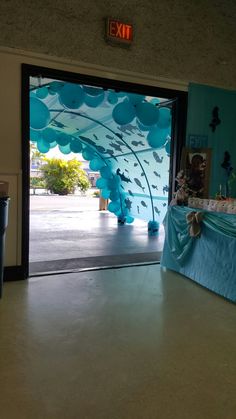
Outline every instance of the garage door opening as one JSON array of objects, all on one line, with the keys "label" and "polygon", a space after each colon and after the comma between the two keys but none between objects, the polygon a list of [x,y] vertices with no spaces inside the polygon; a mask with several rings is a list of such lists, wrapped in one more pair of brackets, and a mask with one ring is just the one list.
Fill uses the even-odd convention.
[{"label": "garage door opening", "polygon": [[[44,193],[35,192],[29,196],[30,205],[30,248],[29,259],[32,275],[42,273],[58,271],[153,262],[159,262],[164,238],[162,224],[167,208],[172,179],[176,132],[176,112],[177,98],[171,95],[153,96],[147,88],[147,94],[100,85],[84,83],[76,83],[58,78],[31,75],[29,79],[29,136],[31,145],[42,157],[42,165],[37,168],[39,176],[44,183]],[[88,177],[95,176],[96,180],[86,194],[78,193],[78,189],[64,193],[56,190],[45,176],[45,168],[53,152],[55,159],[80,162]],[[32,163],[29,172],[29,184],[33,169]]]}]

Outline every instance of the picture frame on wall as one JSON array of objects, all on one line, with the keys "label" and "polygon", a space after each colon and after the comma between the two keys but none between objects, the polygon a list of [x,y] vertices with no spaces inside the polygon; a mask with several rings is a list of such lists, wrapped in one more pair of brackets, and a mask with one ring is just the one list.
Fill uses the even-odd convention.
[{"label": "picture frame on wall", "polygon": [[211,166],[211,154],[212,150],[209,148],[183,148],[181,158],[181,168],[185,173],[188,179],[188,185],[190,190],[191,196],[202,198],[209,198],[209,185]]}]

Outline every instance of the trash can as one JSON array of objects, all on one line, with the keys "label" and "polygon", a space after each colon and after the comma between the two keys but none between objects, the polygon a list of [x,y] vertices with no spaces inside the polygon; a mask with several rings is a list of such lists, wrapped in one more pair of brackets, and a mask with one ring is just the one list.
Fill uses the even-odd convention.
[{"label": "trash can", "polygon": [[7,197],[0,197],[0,298],[2,297],[3,279],[3,269],[5,242],[5,233],[8,223],[8,214],[9,198]]}]

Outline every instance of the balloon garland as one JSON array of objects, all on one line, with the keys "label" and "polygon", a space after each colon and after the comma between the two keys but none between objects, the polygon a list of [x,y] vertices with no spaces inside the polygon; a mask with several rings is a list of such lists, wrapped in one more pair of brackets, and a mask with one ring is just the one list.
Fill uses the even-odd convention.
[{"label": "balloon garland", "polygon": [[[99,153],[78,139],[61,131],[56,127],[50,125],[51,116],[50,111],[44,101],[48,95],[57,95],[59,101],[63,108],[73,110],[78,109],[84,104],[91,108],[96,108],[105,101],[113,107],[112,116],[113,120],[121,127],[131,123],[135,120],[139,131],[147,134],[146,136],[149,146],[154,149],[160,149],[164,148],[167,156],[170,156],[171,145],[170,138],[171,116],[171,111],[168,107],[162,106],[159,98],[153,98],[148,101],[145,96],[134,93],[116,92],[112,90],[104,91],[104,89],[91,86],[81,86],[77,84],[54,81],[45,86],[39,87],[30,93],[30,139],[37,144],[38,150],[43,153],[47,153],[51,148],[58,146],[59,150],[64,154],[75,153],[82,153],[83,158],[89,162],[90,169],[96,171],[100,171],[101,177],[97,180],[96,185],[100,190],[101,196],[105,199],[110,199],[108,210],[116,214],[121,224],[124,222],[131,223],[134,221],[125,205],[125,194],[120,188],[120,177],[113,173],[112,168],[105,163],[103,159],[99,157]],[[157,226],[152,225],[150,230],[155,230]]]}]

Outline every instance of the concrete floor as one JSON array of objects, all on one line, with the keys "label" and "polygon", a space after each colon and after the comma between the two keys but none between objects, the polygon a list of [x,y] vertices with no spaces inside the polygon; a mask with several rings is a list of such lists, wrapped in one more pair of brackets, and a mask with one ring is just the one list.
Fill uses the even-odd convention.
[{"label": "concrete floor", "polygon": [[63,275],[32,279],[28,282],[5,283],[4,288],[4,297],[0,304],[0,326],[1,334],[0,357],[0,414],[3,419],[234,419],[236,410],[235,388],[236,384],[236,311],[234,305],[202,288],[191,281],[171,272],[162,272],[159,265]]},{"label": "concrete floor", "polygon": [[[142,262],[153,260],[157,261],[162,250],[164,239],[164,230],[161,225],[159,237],[149,237],[147,233],[147,222],[138,219],[132,224],[128,224],[124,226],[118,226],[116,216],[108,211],[98,212],[99,202],[98,198],[75,195],[68,196],[38,195],[32,195],[30,201],[30,272],[42,272],[46,270],[58,270],[78,267],[100,266],[102,264],[96,258],[103,257],[102,265],[111,265],[111,256],[117,255],[124,256],[117,259],[124,263],[135,263],[131,255],[138,254],[137,258]],[[95,258],[94,262],[90,262],[87,258]],[[114,261],[114,265],[121,263]]]}]

